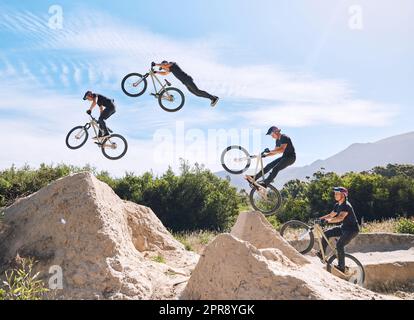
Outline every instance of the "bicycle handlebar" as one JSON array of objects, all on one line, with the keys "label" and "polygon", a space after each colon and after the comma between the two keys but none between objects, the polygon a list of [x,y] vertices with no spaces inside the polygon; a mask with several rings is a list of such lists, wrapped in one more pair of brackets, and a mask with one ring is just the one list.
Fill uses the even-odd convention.
[{"label": "bicycle handlebar", "polygon": [[319,218],[315,219],[314,218],[313,224],[317,224],[322,227],[326,226],[329,224],[324,220],[322,220]]}]

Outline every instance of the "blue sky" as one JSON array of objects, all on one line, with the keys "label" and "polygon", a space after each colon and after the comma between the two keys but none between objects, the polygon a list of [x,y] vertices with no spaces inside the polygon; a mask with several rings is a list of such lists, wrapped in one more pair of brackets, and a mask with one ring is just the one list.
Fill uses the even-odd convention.
[{"label": "blue sky", "polygon": [[[139,173],[151,169],[161,173],[169,164],[175,167],[179,157],[203,163],[213,170],[221,169],[216,154],[191,152],[196,148],[206,149],[208,141],[196,139],[214,129],[242,131],[249,130],[251,139],[244,141],[252,152],[273,144],[272,139],[263,136],[268,127],[275,124],[292,137],[298,153],[297,165],[304,165],[329,156],[356,142],[370,142],[396,134],[412,131],[412,112],[414,69],[413,21],[414,3],[408,0],[390,1],[347,1],[343,0],[289,1],[262,0],[258,1],[125,1],[6,1],[0,3],[0,123],[7,146],[0,157],[0,166],[63,162],[81,165],[87,163],[118,175],[127,170]],[[208,101],[193,96],[176,80],[170,76],[170,81],[185,92],[188,101],[181,112],[170,114],[162,111],[148,94],[134,99],[124,96],[120,89],[120,80],[128,72],[145,72],[152,60],[176,60],[195,80],[199,87],[220,96],[221,100],[215,110],[211,108]],[[89,142],[84,149],[73,151],[66,149],[64,140],[67,130],[86,121],[85,111],[89,106],[80,98],[88,88],[116,99],[118,111],[108,122],[111,127],[128,138],[130,148],[125,158],[115,162],[107,161]],[[47,12],[52,4],[61,6],[63,14],[62,29],[54,30],[47,25],[51,15]],[[174,135],[171,141],[160,142],[157,138],[163,132],[174,131],[183,124],[188,135],[182,139]],[[350,29],[349,24],[355,4],[362,12],[362,29]],[[164,150],[173,144],[177,151],[169,158],[164,156]]]}]

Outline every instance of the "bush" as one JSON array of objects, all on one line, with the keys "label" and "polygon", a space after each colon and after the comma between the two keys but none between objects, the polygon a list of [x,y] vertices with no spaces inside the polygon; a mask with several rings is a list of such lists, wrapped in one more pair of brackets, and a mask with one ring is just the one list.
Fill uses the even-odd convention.
[{"label": "bush", "polygon": [[390,165],[386,167],[377,167],[370,171],[358,173],[350,172],[340,176],[336,173],[319,171],[306,181],[293,180],[286,183],[282,191],[284,202],[279,218],[283,221],[295,219],[307,221],[317,216],[321,216],[330,212],[333,208],[334,200],[332,187],[341,185],[349,189],[350,193],[349,200],[353,206],[358,220],[364,219],[364,221],[386,220],[403,216],[414,216],[414,165]]},{"label": "bush", "polygon": [[45,293],[50,291],[44,287],[44,283],[40,280],[37,280],[39,273],[33,274],[33,269],[35,262],[32,258],[19,258],[19,267],[5,272],[5,281],[3,281],[3,288],[0,288],[0,300],[38,300],[42,298]]},{"label": "bush", "polygon": [[282,225],[278,218],[274,215],[270,216],[268,216],[267,219],[275,229],[275,230],[279,231]]},{"label": "bush", "polygon": [[154,177],[152,173],[146,173],[140,177],[128,173],[123,179],[118,179],[114,185],[114,191],[122,198],[150,207],[166,227],[174,232],[201,230],[225,230],[235,221],[241,201],[241,197],[235,188],[231,186],[228,180],[221,179],[202,166],[197,165],[190,167],[187,162],[182,161],[179,175],[175,175],[170,168],[162,177]]},{"label": "bush", "polygon": [[396,228],[397,233],[410,234],[414,234],[414,221],[404,218],[402,218],[398,220]]},{"label": "bush", "polygon": [[100,180],[108,184],[121,199],[132,201],[150,207],[160,219],[166,227],[176,232],[180,231],[205,229],[212,230],[225,230],[234,222],[238,212],[238,208],[243,205],[245,200],[228,181],[221,179],[205,168],[196,164],[193,168],[186,163],[182,160],[180,172],[177,176],[170,168],[163,176],[156,177],[150,172],[137,176],[128,172],[124,177],[117,179],[111,178],[107,172],[96,173],[95,169],[88,166],[81,168],[62,164],[55,167],[42,164],[39,169],[33,169],[28,166],[18,169],[14,167],[0,172],[0,208],[10,205],[18,198],[31,194],[57,179],[76,172],[87,171],[94,173]]}]

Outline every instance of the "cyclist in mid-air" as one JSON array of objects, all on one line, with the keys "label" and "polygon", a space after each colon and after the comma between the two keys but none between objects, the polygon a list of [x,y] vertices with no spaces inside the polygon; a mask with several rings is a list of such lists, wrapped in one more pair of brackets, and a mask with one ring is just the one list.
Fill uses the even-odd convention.
[{"label": "cyclist in mid-air", "polygon": [[186,86],[189,91],[193,94],[200,97],[207,98],[211,100],[211,106],[213,107],[218,103],[219,97],[212,95],[205,91],[199,89],[194,82],[193,78],[182,70],[176,62],[170,62],[163,60],[160,65],[152,61],[152,66],[159,66],[162,71],[156,71],[155,73],[165,76],[171,73]]},{"label": "cyclist in mid-air", "polygon": [[[266,165],[264,169],[264,174],[265,174],[272,170],[268,177],[261,182],[258,183],[263,187],[267,188],[272,182],[280,171],[293,164],[296,160],[296,156],[295,149],[290,138],[286,135],[281,133],[281,129],[273,125],[268,131],[266,135],[269,135],[276,140],[276,144],[275,149],[266,154],[262,153],[262,157],[272,156],[278,154],[282,153],[282,156]],[[254,176],[248,175],[245,176],[245,179],[250,183],[254,182],[262,176],[262,172],[260,170],[259,173]]]},{"label": "cyclist in mid-air", "polygon": [[[359,225],[354,211],[352,206],[348,200],[348,190],[343,187],[335,187],[333,190],[336,203],[331,213],[320,218],[322,220],[324,220],[330,224],[337,224],[342,223],[341,226],[331,228],[324,233],[328,239],[332,237],[340,237],[336,245],[338,257],[338,264],[337,268],[342,272],[345,272],[345,247],[352,239],[358,235],[359,231]],[[326,240],[323,237],[322,242],[324,253],[328,245]],[[318,251],[317,255],[320,259],[323,255]]]},{"label": "cyclist in mid-air", "polygon": [[[110,135],[105,122],[108,118],[116,112],[116,108],[113,99],[110,99],[100,94],[94,93],[91,91],[87,91],[84,95],[83,100],[87,100],[93,103],[90,107],[86,112],[90,115],[94,107],[98,105],[100,109],[100,116],[98,122],[100,128],[99,132],[98,137],[105,137]],[[97,140],[97,137],[93,138]]]}]

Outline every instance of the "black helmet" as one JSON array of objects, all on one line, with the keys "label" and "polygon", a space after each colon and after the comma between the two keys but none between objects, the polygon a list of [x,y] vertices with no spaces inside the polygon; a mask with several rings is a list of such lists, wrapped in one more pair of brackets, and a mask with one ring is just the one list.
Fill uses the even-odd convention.
[{"label": "black helmet", "polygon": [[278,128],[279,127],[273,126],[269,128],[266,135],[269,135],[274,132],[279,132],[282,130]]},{"label": "black helmet", "polygon": [[89,90],[84,94],[83,99],[83,100],[87,100],[85,99],[89,96],[93,96],[93,95],[92,91],[89,91]]}]

